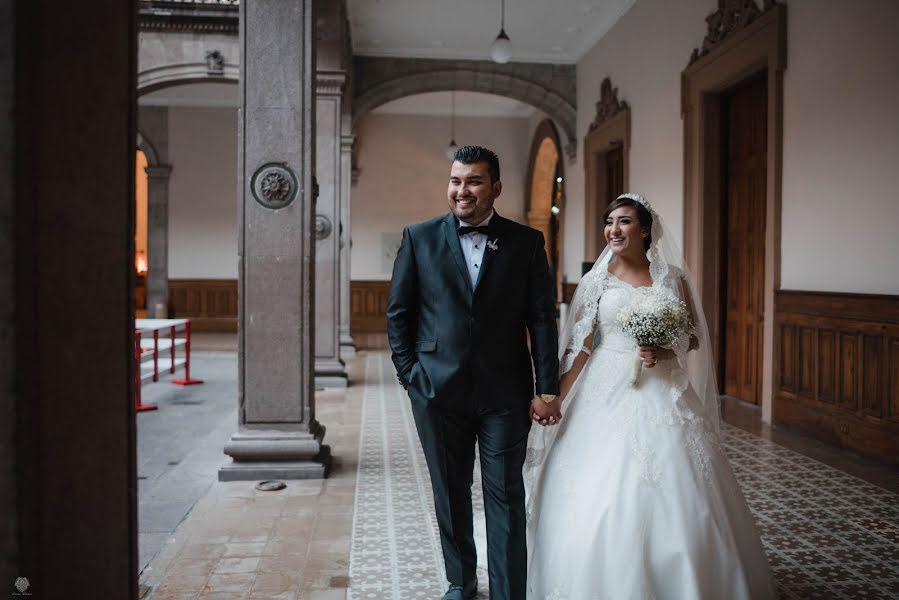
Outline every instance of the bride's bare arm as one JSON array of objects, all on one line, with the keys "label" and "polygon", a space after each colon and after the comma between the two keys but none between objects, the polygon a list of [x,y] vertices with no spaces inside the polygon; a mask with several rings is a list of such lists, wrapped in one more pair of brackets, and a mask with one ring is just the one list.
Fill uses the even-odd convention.
[{"label": "bride's bare arm", "polygon": [[560,397],[564,403],[569,391],[582,370],[588,359],[593,347],[596,328],[585,338],[582,347],[576,356],[570,369],[560,377]]}]

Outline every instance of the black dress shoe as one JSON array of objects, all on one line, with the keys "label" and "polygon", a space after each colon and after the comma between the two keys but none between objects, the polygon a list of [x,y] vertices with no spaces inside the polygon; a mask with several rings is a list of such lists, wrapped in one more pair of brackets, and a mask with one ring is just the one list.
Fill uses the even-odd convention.
[{"label": "black dress shoe", "polygon": [[475,598],[477,595],[478,580],[476,579],[464,585],[451,584],[441,600],[470,600]]}]

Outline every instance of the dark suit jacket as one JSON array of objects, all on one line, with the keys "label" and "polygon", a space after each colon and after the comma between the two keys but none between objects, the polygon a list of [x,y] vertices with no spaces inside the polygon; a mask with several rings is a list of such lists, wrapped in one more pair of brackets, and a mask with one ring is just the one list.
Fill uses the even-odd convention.
[{"label": "dark suit jacket", "polygon": [[[473,291],[458,235],[455,215],[450,214],[405,228],[402,243],[395,261],[387,309],[389,343],[400,382],[428,401],[449,402],[472,399],[482,408],[526,407],[534,393],[536,375],[536,393],[559,394],[556,311],[542,233],[494,214],[490,222],[490,246],[486,249],[477,285]],[[526,331],[530,333],[531,344],[529,352]]]}]

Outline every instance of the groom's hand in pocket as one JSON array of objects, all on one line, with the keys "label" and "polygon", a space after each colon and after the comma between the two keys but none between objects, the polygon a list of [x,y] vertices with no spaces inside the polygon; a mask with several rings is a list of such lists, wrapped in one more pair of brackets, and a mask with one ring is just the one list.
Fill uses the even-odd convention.
[{"label": "groom's hand in pocket", "polygon": [[531,405],[530,414],[533,421],[538,423],[544,426],[557,424],[561,419],[561,399],[557,396],[550,402],[546,402],[543,398],[537,396],[533,398]]}]

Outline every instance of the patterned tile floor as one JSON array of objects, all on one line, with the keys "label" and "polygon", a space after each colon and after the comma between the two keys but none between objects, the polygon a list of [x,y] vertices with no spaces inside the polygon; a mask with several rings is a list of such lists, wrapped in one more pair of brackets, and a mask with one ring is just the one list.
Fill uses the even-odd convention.
[{"label": "patterned tile floor", "polygon": [[[899,598],[899,496],[745,431],[725,425],[723,443],[752,510],[756,516],[782,598],[838,598],[843,600],[869,598]],[[446,588],[427,472],[405,393],[395,382],[389,358],[385,352],[367,352],[354,517],[350,551],[350,586],[346,596],[352,600],[438,598]],[[473,487],[479,555],[485,557],[480,485],[478,473]],[[481,598],[487,598],[485,569],[480,566]]]}]

